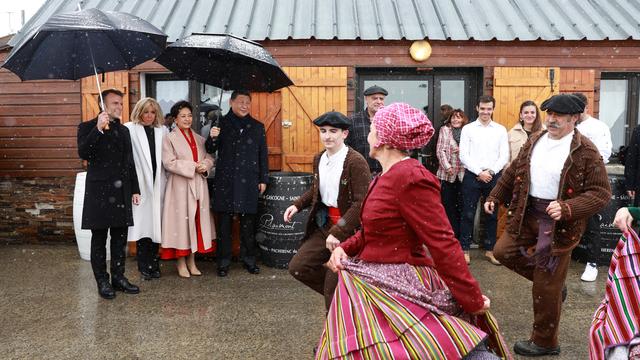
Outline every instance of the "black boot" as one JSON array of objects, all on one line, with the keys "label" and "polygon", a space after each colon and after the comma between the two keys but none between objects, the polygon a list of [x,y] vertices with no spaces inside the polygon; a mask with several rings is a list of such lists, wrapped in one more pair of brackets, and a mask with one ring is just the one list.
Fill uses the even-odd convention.
[{"label": "black boot", "polygon": [[150,238],[142,238],[137,241],[136,255],[137,259],[138,269],[141,274],[143,280],[150,280],[153,278],[152,274],[151,255],[151,246],[152,242]]},{"label": "black boot", "polygon": [[119,278],[113,279],[112,283],[113,287],[114,290],[119,291],[123,291],[124,293],[131,294],[138,294],[140,290],[138,286],[131,284],[125,277],[121,277]]},{"label": "black boot", "polygon": [[514,346],[514,352],[520,355],[532,357],[542,356],[549,355],[560,355],[560,347],[548,348],[542,347],[537,345],[531,340],[524,340],[522,341],[517,341]]},{"label": "black boot", "polygon": [[161,275],[160,270],[159,243],[153,243],[152,241],[151,248],[151,274],[153,278],[160,278]]},{"label": "black boot", "polygon": [[255,264],[244,264],[245,269],[251,274],[259,274],[260,272],[260,268]]},{"label": "black boot", "polygon": [[102,298],[107,299],[112,299],[116,296],[115,292],[108,279],[102,279],[97,281],[97,285],[99,294]]}]

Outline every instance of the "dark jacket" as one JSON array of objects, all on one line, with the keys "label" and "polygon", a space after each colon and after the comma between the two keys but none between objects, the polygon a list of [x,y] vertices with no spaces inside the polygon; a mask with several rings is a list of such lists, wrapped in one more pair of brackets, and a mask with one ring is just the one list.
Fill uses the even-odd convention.
[{"label": "dark jacket", "polygon": [[[343,241],[354,233],[360,225],[360,215],[362,202],[367,192],[371,177],[368,165],[366,161],[358,152],[349,147],[344,163],[340,182],[337,202],[343,220],[329,229],[329,233],[341,241]],[[322,151],[314,157],[313,165],[314,177],[312,187],[293,203],[299,211],[310,206],[311,208],[303,241],[307,239],[318,227],[314,220],[319,207],[321,203],[319,188],[319,161],[324,151]]]},{"label": "dark jacket", "polygon": [[132,194],[140,193],[133,157],[129,130],[117,121],[110,123],[110,129],[102,133],[96,128],[97,118],[81,123],[78,127],[77,140],[79,157],[88,163],[82,221],[82,229],[101,229],[113,227],[133,226],[132,207]]},{"label": "dark jacket", "polygon": [[[552,254],[557,255],[568,252],[577,246],[585,229],[589,217],[596,213],[607,205],[611,196],[611,192],[606,169],[596,146],[576,129],[572,139],[570,152],[561,173],[558,198],[562,209],[562,219],[554,223],[553,233]],[[541,136],[548,131],[545,130],[531,135],[529,139],[521,149],[517,157],[503,173],[486,201],[504,204],[511,200],[507,215],[507,232],[514,237],[519,236],[522,226],[529,194],[531,154],[534,146]]]},{"label": "dark jacket", "polygon": [[352,115],[351,119],[352,121],[348,136],[345,140],[345,144],[357,151],[364,157],[368,164],[371,173],[379,173],[383,170],[380,164],[377,160],[369,157],[369,145],[367,139],[370,129],[371,122],[367,111],[366,109]]},{"label": "dark jacket", "polygon": [[258,209],[259,183],[268,183],[268,154],[265,130],[263,124],[248,115],[244,118],[239,118],[230,110],[219,122],[220,134],[215,140],[208,136],[205,145],[207,152],[212,153],[218,151],[213,187],[213,193],[211,197],[211,208],[217,212],[256,214]]},{"label": "dark jacket", "polygon": [[[625,174],[625,186],[626,190],[640,192],[640,128],[638,125],[633,132],[624,163],[625,167],[624,176]],[[640,198],[640,194],[637,194],[634,200],[634,206],[638,206]]]}]

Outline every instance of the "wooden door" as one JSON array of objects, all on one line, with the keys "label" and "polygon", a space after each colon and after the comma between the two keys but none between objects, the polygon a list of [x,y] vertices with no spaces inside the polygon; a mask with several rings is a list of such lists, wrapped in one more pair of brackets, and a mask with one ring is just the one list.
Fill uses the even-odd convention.
[{"label": "wooden door", "polygon": [[334,110],[347,114],[347,67],[285,67],[284,69],[295,85],[282,90],[282,171],[296,171],[311,172],[313,158],[323,147],[319,140],[318,132],[312,122],[316,118],[325,112]]},{"label": "wooden door", "polygon": [[594,69],[563,69],[560,80],[560,93],[573,93],[577,92],[582,93],[588,98],[588,107],[587,112],[596,117],[599,109],[595,96],[596,88],[596,73]]},{"label": "wooden door", "polygon": [[532,100],[539,106],[545,100],[551,96],[560,93],[560,69],[556,67],[554,68],[540,67],[496,67],[494,70],[494,88],[493,95],[496,100],[496,107],[494,113],[494,120],[503,125],[509,130],[516,124],[519,119],[519,109],[520,105],[523,101]]},{"label": "wooden door", "polygon": [[[103,75],[98,75],[101,90],[112,88],[122,91],[124,95],[123,102],[123,107],[122,122],[128,122],[131,109],[129,105],[129,75],[127,71],[120,71],[116,72],[110,72]],[[82,108],[82,117],[83,121],[90,120],[97,116],[99,112],[98,87],[94,76],[86,77],[81,80]]]},{"label": "wooden door", "polygon": [[282,170],[282,129],[281,125],[282,119],[282,93],[279,91],[272,93],[252,93],[251,110],[251,116],[260,121],[264,124],[267,140],[269,168],[270,171],[278,171]]}]

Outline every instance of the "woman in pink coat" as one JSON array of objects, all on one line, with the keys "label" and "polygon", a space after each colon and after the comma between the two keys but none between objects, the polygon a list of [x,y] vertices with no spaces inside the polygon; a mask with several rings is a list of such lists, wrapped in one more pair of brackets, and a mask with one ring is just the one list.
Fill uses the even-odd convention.
[{"label": "woman in pink coat", "polygon": [[213,165],[213,159],[206,151],[204,147],[205,139],[191,130],[193,105],[185,101],[178,101],[171,109],[171,115],[175,118],[176,128],[163,139],[162,161],[168,176],[165,193],[162,221],[162,246],[161,259],[168,259],[177,258],[177,268],[179,276],[187,278],[191,275],[202,275],[196,266],[194,256],[195,252],[205,253],[213,251],[212,242],[215,232],[211,222],[209,196],[206,178]]}]

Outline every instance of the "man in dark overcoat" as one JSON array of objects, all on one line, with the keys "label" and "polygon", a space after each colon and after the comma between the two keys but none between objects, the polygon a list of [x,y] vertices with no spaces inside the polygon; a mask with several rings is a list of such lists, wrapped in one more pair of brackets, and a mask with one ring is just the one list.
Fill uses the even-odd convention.
[{"label": "man in dark overcoat", "polygon": [[212,127],[205,145],[209,154],[218,151],[212,198],[212,209],[218,214],[217,273],[220,277],[227,276],[232,254],[231,247],[231,233],[233,216],[237,214],[240,218],[241,260],[249,273],[258,274],[260,270],[256,263],[257,247],[255,236],[259,195],[265,191],[268,181],[268,155],[264,125],[249,115],[251,107],[251,97],[249,92],[236,90],[232,94],[230,100],[231,110],[220,120],[219,127]]},{"label": "man in dark overcoat", "polygon": [[[104,102],[104,109],[95,119],[79,124],[77,136],[79,157],[87,161],[87,172],[82,220],[82,229],[92,230],[91,247],[91,263],[100,296],[107,299],[114,299],[116,290],[132,294],[139,293],[139,288],[129,282],[124,275],[125,267],[125,252],[127,241],[128,227],[133,225],[132,204],[139,204],[140,192],[133,158],[131,141],[128,129],[120,123],[123,107],[123,93],[112,88],[102,91]],[[111,237],[111,283],[106,268],[106,244],[108,231]]]},{"label": "man in dark overcoat", "polygon": [[381,172],[382,168],[379,162],[369,156],[369,146],[367,139],[370,129],[371,120],[379,109],[384,106],[385,98],[388,94],[387,90],[377,85],[373,85],[365,90],[363,93],[366,106],[362,111],[354,113],[351,118],[352,124],[350,128],[349,134],[345,141],[346,145],[360,153],[367,161],[372,174],[377,174]]}]

